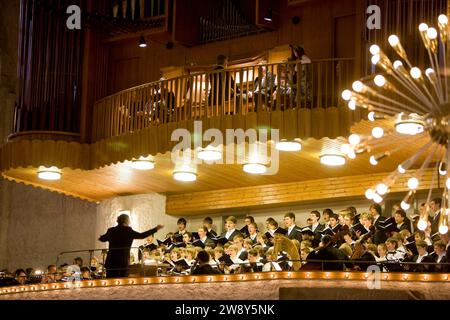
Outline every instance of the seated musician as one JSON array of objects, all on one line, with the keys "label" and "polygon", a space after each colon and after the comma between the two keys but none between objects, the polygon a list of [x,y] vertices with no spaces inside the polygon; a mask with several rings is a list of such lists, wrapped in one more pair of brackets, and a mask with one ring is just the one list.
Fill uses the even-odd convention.
[{"label": "seated musician", "polygon": [[270,108],[271,104],[272,96],[276,88],[276,78],[267,68],[267,60],[263,60],[259,63],[260,67],[258,72],[258,76],[255,80],[255,84],[253,93],[249,93],[250,96],[253,96],[254,106],[254,111],[257,113],[260,106]]}]

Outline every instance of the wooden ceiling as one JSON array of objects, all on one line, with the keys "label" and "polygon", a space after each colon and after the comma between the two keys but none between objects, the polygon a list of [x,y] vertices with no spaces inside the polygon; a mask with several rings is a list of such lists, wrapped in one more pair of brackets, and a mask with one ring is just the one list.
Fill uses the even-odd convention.
[{"label": "wooden ceiling", "polygon": [[[320,140],[310,139],[302,142],[302,151],[293,153],[280,152],[279,169],[277,175],[251,175],[243,172],[242,165],[234,165],[202,164],[198,166],[198,178],[196,182],[184,183],[175,181],[172,177],[173,165],[169,153],[156,156],[156,169],[149,171],[141,171],[130,168],[129,162],[121,163],[89,171],[63,169],[63,176],[61,180],[56,182],[47,182],[37,179],[36,168],[21,168],[9,170],[4,173],[6,178],[63,193],[91,201],[98,201],[117,196],[155,192],[170,194],[176,194],[210,190],[216,190],[249,186],[264,185],[358,175],[395,171],[398,164],[410,157],[417,149],[428,141],[427,135],[406,139],[393,134],[391,138],[385,139],[388,141],[386,147],[390,149],[400,148],[398,151],[375,166],[369,164],[370,154],[366,153],[360,155],[354,160],[348,159],[346,165],[342,167],[328,167],[320,164],[319,156],[331,150],[339,151],[343,138],[332,140],[325,138]],[[369,133],[374,124],[367,121],[363,121],[351,128],[353,132]],[[386,129],[393,124],[385,121],[377,123]],[[413,168],[418,168],[426,156],[426,152]],[[374,148],[375,152],[385,148]]]}]

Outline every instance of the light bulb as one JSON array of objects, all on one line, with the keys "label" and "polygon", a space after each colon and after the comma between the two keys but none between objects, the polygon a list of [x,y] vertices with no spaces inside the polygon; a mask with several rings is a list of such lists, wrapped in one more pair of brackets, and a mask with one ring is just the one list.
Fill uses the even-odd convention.
[{"label": "light bulb", "polygon": [[375,122],[375,112],[372,111],[368,113],[368,120],[373,122],[374,120]]},{"label": "light bulb", "polygon": [[372,200],[374,196],[375,192],[372,188],[370,188],[366,190],[365,195],[368,200]]},{"label": "light bulb", "polygon": [[378,193],[375,193],[373,199],[374,202],[376,203],[380,203],[384,200],[383,199]]},{"label": "light bulb", "polygon": [[373,128],[372,132],[372,136],[377,139],[378,139],[382,138],[384,134],[384,130],[380,127],[377,127]]},{"label": "light bulb", "polygon": [[404,210],[409,210],[410,206],[410,204],[409,204],[404,201],[402,201],[400,206],[402,206],[400,207]]},{"label": "light bulb", "polygon": [[406,171],[401,164],[398,166],[398,171],[401,175],[402,174],[406,173]]},{"label": "light bulb", "polygon": [[425,23],[421,23],[419,26],[419,31],[424,32],[428,30],[428,25]]},{"label": "light bulb", "polygon": [[421,218],[418,222],[417,226],[419,230],[423,231],[427,228],[428,224],[427,221],[426,221],[422,219]]},{"label": "light bulb", "polygon": [[348,144],[343,144],[340,149],[343,154],[348,154],[351,150],[351,146]]},{"label": "light bulb", "polygon": [[374,65],[378,64],[378,63],[380,60],[380,55],[378,54],[374,55],[373,55],[371,59],[372,64]]},{"label": "light bulb", "polygon": [[413,177],[409,179],[407,183],[409,189],[412,190],[416,190],[419,184],[419,182],[417,178]]},{"label": "light bulb", "polygon": [[445,176],[443,175],[447,175],[447,166],[445,162],[441,162],[439,165],[439,169],[438,170],[440,175]]},{"label": "light bulb", "polygon": [[447,178],[446,183],[447,190],[448,189],[450,189],[450,178]]},{"label": "light bulb", "polygon": [[60,180],[62,175],[61,171],[58,167],[54,166],[50,167],[40,166],[38,169],[37,174],[38,178],[44,180],[51,181],[55,181]]},{"label": "light bulb", "polygon": [[354,83],[353,81],[352,87],[354,91],[359,93],[363,91],[364,87],[364,84],[360,81],[355,81]]},{"label": "light bulb", "polygon": [[388,40],[390,45],[393,47],[397,46],[399,43],[400,42],[398,36],[394,35],[390,35],[392,36],[389,36]]},{"label": "light bulb", "polygon": [[419,79],[421,77],[422,73],[420,69],[416,67],[413,67],[410,71],[410,73],[411,77],[415,79]]},{"label": "light bulb", "polygon": [[378,162],[375,157],[375,156],[372,155],[370,158],[369,162],[374,166],[375,166],[379,163]]},{"label": "light bulb", "polygon": [[356,102],[355,100],[351,100],[348,102],[348,106],[350,110],[356,110]]},{"label": "light bulb", "polygon": [[444,24],[444,25],[448,23],[448,17],[446,15],[442,14],[440,16],[439,14],[438,20],[440,24]]},{"label": "light bulb", "polygon": [[380,47],[377,45],[375,44],[371,46],[369,50],[372,55],[375,55],[380,53]]},{"label": "light bulb", "polygon": [[353,146],[359,145],[358,144],[362,141],[361,140],[360,136],[356,134],[352,134],[351,136],[350,134],[348,141],[349,139],[349,143]]},{"label": "light bulb", "polygon": [[439,233],[443,235],[447,233],[448,231],[448,226],[446,225],[443,225],[439,226]]},{"label": "light bulb", "polygon": [[388,186],[384,183],[381,183],[376,186],[376,188],[377,194],[381,195],[385,195],[386,194],[388,190]]},{"label": "light bulb", "polygon": [[386,81],[385,77],[381,75],[376,75],[374,79],[374,83],[379,87],[381,87],[385,86],[386,82]]},{"label": "light bulb", "polygon": [[438,34],[436,29],[434,28],[429,28],[427,31],[427,35],[429,39],[433,40],[436,39]]},{"label": "light bulb", "polygon": [[397,60],[395,62],[394,60],[393,66],[395,70],[396,68],[396,70],[404,65],[403,64],[401,61]]},{"label": "light bulb", "polygon": [[350,100],[352,96],[352,92],[349,90],[345,90],[342,92],[342,96],[343,100],[348,101]]},{"label": "light bulb", "polygon": [[427,77],[430,77],[433,73],[434,75],[434,70],[431,68],[427,68],[429,69],[426,69],[425,73]]},{"label": "light bulb", "polygon": [[348,154],[347,155],[349,159],[354,159],[356,158],[356,154],[354,150],[350,150]]}]

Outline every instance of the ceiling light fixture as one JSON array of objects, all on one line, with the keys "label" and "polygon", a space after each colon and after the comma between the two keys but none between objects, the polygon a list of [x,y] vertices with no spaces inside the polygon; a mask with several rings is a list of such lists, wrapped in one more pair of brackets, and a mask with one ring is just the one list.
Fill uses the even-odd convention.
[{"label": "ceiling light fixture", "polygon": [[280,151],[291,152],[296,152],[301,150],[302,148],[302,146],[300,142],[300,139],[294,139],[293,141],[289,141],[286,139],[282,139],[281,141],[276,144],[276,149]]},{"label": "ceiling light fixture", "polygon": [[137,159],[133,159],[131,165],[132,168],[139,170],[150,170],[154,169],[155,165],[154,159],[152,156],[148,156],[146,157],[142,156]]},{"label": "ceiling light fixture", "polygon": [[139,47],[141,48],[145,48],[147,47],[147,43],[144,37],[145,36],[141,36],[139,42]]},{"label": "ceiling light fixture", "polygon": [[39,179],[50,181],[56,181],[61,179],[62,174],[60,169],[55,166],[50,167],[40,166],[37,173]]},{"label": "ceiling light fixture", "polygon": [[263,164],[259,163],[245,163],[243,167],[243,171],[247,173],[254,174],[263,174],[267,172],[267,166]]},{"label": "ceiling light fixture", "polygon": [[325,154],[320,156],[320,162],[325,165],[328,166],[341,166],[345,165],[346,161],[346,159],[343,155],[335,154]]}]

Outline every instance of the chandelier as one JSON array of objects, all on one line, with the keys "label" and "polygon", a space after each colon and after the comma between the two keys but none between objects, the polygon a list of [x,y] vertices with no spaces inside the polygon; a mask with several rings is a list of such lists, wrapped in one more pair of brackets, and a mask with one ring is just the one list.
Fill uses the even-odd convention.
[{"label": "chandelier", "polygon": [[[450,176],[447,166],[450,162],[450,73],[447,68],[450,67],[450,32],[447,15],[439,15],[437,29],[424,23],[419,25],[419,32],[429,59],[430,66],[424,71],[411,63],[397,35],[390,35],[388,42],[399,58],[393,61],[375,44],[370,47],[371,61],[381,72],[354,82],[351,90],[343,90],[342,96],[350,109],[363,108],[368,111],[368,120],[374,124],[371,134],[351,134],[348,140],[348,144],[344,144],[341,151],[353,159],[359,154],[367,152],[370,154],[369,164],[375,166],[386,158],[403,149],[413,150],[413,156],[398,164],[398,168],[382,181],[366,190],[365,197],[377,203],[381,203],[385,195],[389,193],[390,189],[402,175],[410,174],[406,171],[416,165],[421,165],[407,180],[408,192],[401,203],[403,209],[408,210],[411,206],[426,169],[432,166],[441,175],[446,177],[439,223],[439,232],[445,235],[448,231]],[[423,230],[427,229],[430,212],[430,203],[435,176],[433,174],[425,209],[419,218],[418,229]]]}]

